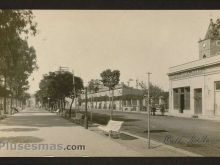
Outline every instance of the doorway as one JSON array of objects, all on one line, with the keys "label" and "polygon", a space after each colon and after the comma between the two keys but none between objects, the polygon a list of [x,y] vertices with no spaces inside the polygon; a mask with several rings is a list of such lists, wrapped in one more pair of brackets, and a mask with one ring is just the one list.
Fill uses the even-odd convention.
[{"label": "doorway", "polygon": [[180,113],[183,113],[183,111],[185,108],[185,103],[184,94],[181,94],[180,97]]},{"label": "doorway", "polygon": [[216,81],[218,82],[215,82],[215,104],[214,102],[215,113],[214,114],[219,116],[220,114],[220,81]]},{"label": "doorway", "polygon": [[194,104],[195,114],[202,114],[202,88],[196,88],[198,89],[194,89]]}]

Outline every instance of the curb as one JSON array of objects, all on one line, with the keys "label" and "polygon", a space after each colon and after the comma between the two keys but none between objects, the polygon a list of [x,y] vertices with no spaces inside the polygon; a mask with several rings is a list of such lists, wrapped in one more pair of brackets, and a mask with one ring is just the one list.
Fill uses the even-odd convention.
[{"label": "curb", "polygon": [[[152,142],[156,144],[161,145],[167,148],[181,153],[185,154],[189,156],[196,157],[203,157],[202,155],[190,152],[191,151],[188,151],[178,148],[168,145],[164,144],[165,143],[158,142],[154,140],[151,139],[151,143]],[[144,141],[148,142],[148,139],[142,137],[129,133],[125,131],[121,131],[121,133],[124,133],[131,136],[135,137]]]}]

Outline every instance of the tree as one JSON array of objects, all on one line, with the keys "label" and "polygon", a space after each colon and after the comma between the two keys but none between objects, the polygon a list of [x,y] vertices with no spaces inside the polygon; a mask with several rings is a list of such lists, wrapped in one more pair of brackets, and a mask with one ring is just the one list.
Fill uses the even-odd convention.
[{"label": "tree", "polygon": [[119,83],[120,79],[120,72],[119,70],[115,70],[111,71],[112,70],[108,69],[104,71],[100,74],[100,75],[102,79],[101,82],[102,80],[103,85],[109,88],[109,95],[110,93],[111,89],[112,91],[112,100],[110,100],[110,94],[109,96],[110,110],[110,121],[112,118],[113,108],[113,104],[114,90],[115,86]]},{"label": "tree", "polygon": [[[71,118],[72,110],[72,105],[75,99],[79,97],[81,93],[81,92],[84,88],[83,84],[83,80],[79,77],[74,76],[74,82],[73,84],[74,88],[72,89],[70,94],[69,97],[70,98],[72,99],[70,106],[69,113],[69,118]],[[72,74],[72,78],[73,80],[73,76]]]},{"label": "tree", "polygon": [[[99,90],[100,80],[96,79],[91,79],[88,84],[88,90],[91,94],[91,92],[95,93]],[[91,97],[92,101],[92,108],[93,106],[93,97]]]},{"label": "tree", "polygon": [[[18,73],[16,69],[18,68],[13,66],[15,65],[13,64],[20,64],[20,66],[28,66],[29,63],[27,65],[26,63],[22,64],[22,60],[27,62],[31,61],[28,61],[23,58],[24,52],[20,52],[21,48],[26,51],[28,49],[23,49],[23,47],[26,43],[26,48],[28,48],[27,43],[27,39],[29,35],[36,35],[37,30],[36,29],[36,24],[33,20],[34,16],[31,10],[0,10],[0,34],[1,38],[0,43],[0,75],[3,75],[4,79],[4,88],[6,89],[8,85],[8,81],[11,81],[11,85],[12,85],[12,81],[14,82],[18,81],[13,76]],[[6,113],[6,97],[4,97],[4,113]],[[26,71],[30,74],[33,70],[32,71],[26,68],[27,69],[23,73]],[[34,52],[32,50],[27,54],[29,55]],[[36,62],[35,59],[31,59],[34,61]],[[34,66],[32,67],[30,68],[34,68]]]},{"label": "tree", "polygon": [[[49,74],[44,75],[44,76],[39,85],[40,90],[35,94],[37,100],[42,102],[42,105],[48,104],[47,98],[48,99],[49,98],[51,103],[52,102],[53,102],[59,105],[59,108],[63,111],[65,107],[65,97],[68,97],[72,99],[72,101],[70,107],[70,118],[71,116],[71,110],[74,99],[80,94],[82,89],[83,89],[83,82],[81,78],[79,77],[75,77],[74,75],[74,85],[73,82],[73,74],[67,71],[63,72],[57,71],[59,72],[49,72]],[[51,105],[47,105],[50,106],[51,108]],[[75,91],[74,89],[75,86]]]}]

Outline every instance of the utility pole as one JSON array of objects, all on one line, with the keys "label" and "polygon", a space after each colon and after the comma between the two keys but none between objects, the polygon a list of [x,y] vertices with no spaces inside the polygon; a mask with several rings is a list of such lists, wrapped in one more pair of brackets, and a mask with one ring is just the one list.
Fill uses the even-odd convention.
[{"label": "utility pole", "polygon": [[150,74],[152,73],[148,72],[147,75],[148,73],[148,106],[147,104],[148,110],[148,149],[150,149]]},{"label": "utility pole", "polygon": [[85,87],[85,116],[84,120],[85,124],[85,129],[88,129],[88,125],[87,112],[87,87]]},{"label": "utility pole", "polygon": [[73,86],[74,90],[73,88],[74,92],[74,97],[75,107],[76,109],[76,91],[75,82],[74,75],[74,71],[72,69],[73,79]]}]

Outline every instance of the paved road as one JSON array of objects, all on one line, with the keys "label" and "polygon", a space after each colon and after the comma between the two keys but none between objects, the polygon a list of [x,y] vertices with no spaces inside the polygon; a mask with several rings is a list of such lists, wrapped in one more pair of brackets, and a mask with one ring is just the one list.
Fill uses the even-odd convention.
[{"label": "paved road", "polygon": [[[169,116],[151,116],[151,138],[159,142],[165,143],[179,148],[199,154],[206,156],[220,156],[220,122],[211,121],[207,120],[200,119],[186,118],[173,117]],[[130,113],[118,112],[114,112],[113,119],[118,120],[122,120],[126,122],[122,125],[122,130],[147,138],[147,114]],[[102,122],[101,118],[105,117],[107,116],[103,114],[110,114],[105,110],[93,110],[93,119]],[[104,124],[103,122],[99,124]]]}]

